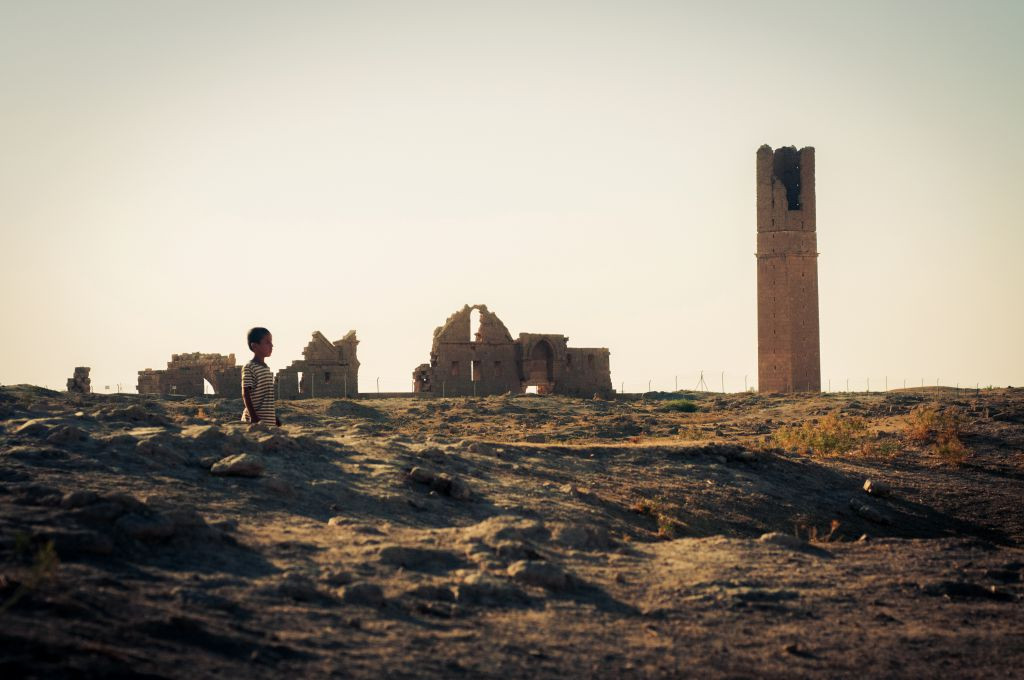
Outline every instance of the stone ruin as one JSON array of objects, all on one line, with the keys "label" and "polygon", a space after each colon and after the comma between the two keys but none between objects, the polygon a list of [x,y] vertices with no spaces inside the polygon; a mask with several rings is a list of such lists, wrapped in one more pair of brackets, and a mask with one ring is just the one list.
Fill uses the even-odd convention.
[{"label": "stone ruin", "polygon": [[296,361],[277,372],[278,399],[283,399],[356,396],[358,392],[358,368],[356,331],[352,330],[342,338],[332,343],[319,331],[314,332],[311,340],[302,353],[304,358]]},{"label": "stone ruin", "polygon": [[155,370],[148,368],[138,372],[138,381],[137,390],[139,394],[147,394],[200,396],[204,395],[204,380],[209,382],[215,394],[228,397],[241,397],[241,366],[236,366],[235,355],[198,353],[174,354],[164,370]]},{"label": "stone ruin", "polygon": [[815,183],[815,149],[786,147],[774,150],[767,144],[757,149],[757,254],[758,346],[758,379],[760,392],[820,392],[820,355]]},{"label": "stone ruin", "polygon": [[[568,337],[557,334],[520,333],[518,339],[514,340],[503,322],[484,305],[466,305],[448,318],[444,325],[435,329],[429,364],[422,364],[413,371],[414,391],[442,396],[494,395],[508,393],[523,393],[533,386],[539,394],[557,394],[586,397],[598,394],[604,396],[612,394],[608,348],[571,348],[567,346]],[[471,336],[471,312],[479,311],[479,329]]]},{"label": "stone ruin", "polygon": [[74,393],[82,393],[84,394],[91,393],[90,367],[75,367],[73,377],[67,380],[67,391]]}]

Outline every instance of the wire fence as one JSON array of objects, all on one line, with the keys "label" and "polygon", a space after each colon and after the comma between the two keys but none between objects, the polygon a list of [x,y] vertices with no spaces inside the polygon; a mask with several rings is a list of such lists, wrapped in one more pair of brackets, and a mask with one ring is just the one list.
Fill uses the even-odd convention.
[{"label": "wire fence", "polygon": [[[757,374],[722,371],[693,370],[667,376],[663,375],[641,380],[636,379],[613,381],[613,390],[623,394],[639,394],[653,392],[694,392],[727,393],[758,392]],[[885,392],[904,389],[930,389],[937,390],[977,391],[1002,387],[989,382],[944,381],[940,378],[912,378],[881,375],[860,377],[822,377],[820,391],[827,394]]]}]

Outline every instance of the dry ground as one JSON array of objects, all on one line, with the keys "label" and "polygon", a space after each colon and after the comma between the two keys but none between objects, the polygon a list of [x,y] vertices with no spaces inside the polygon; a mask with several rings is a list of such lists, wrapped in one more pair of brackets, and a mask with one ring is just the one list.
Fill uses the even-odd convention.
[{"label": "dry ground", "polygon": [[[698,411],[676,412],[667,397],[611,401],[512,396],[471,399],[308,400],[281,405],[283,428],[250,429],[236,422],[241,402],[213,397],[193,400],[66,394],[19,385],[0,389],[0,677],[451,677],[1021,677],[1024,663],[1024,390],[928,391],[799,396],[689,394]],[[849,451],[830,455],[775,435],[804,422],[815,432],[829,422],[865,424]],[[927,436],[911,437],[917,406],[961,414],[962,454],[941,449]],[[888,496],[870,495],[861,488],[867,479],[890,489]],[[247,453],[232,469],[218,460]]]}]

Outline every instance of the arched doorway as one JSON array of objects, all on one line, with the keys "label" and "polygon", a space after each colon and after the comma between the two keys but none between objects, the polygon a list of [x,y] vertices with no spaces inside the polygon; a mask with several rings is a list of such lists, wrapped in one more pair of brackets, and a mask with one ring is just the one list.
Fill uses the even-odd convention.
[{"label": "arched doorway", "polygon": [[553,387],[553,371],[554,353],[550,344],[545,340],[540,340],[531,348],[524,366],[525,382],[525,389],[536,385],[538,393],[543,394],[550,392]]}]

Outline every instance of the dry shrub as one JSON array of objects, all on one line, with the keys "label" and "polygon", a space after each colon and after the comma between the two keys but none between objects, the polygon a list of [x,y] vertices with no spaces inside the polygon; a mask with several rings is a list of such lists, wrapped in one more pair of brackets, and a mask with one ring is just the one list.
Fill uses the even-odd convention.
[{"label": "dry shrub", "polygon": [[934,453],[944,462],[955,465],[963,463],[966,459],[969,451],[960,438],[964,431],[965,418],[959,409],[953,408],[942,409],[933,405],[921,405],[910,411],[904,433],[908,440],[923,445],[930,445]]},{"label": "dry shrub", "polygon": [[635,513],[652,517],[656,522],[658,529],[657,533],[658,537],[666,540],[681,537],[685,532],[685,524],[676,519],[669,514],[666,502],[662,499],[655,500],[643,498],[632,503],[629,509]]},{"label": "dry shrub", "polygon": [[891,438],[887,438],[879,441],[865,441],[861,448],[864,455],[885,458],[893,458],[900,452],[901,448],[900,442],[896,439]]},{"label": "dry shrub", "polygon": [[843,416],[836,412],[832,412],[815,422],[807,421],[798,426],[790,426],[781,428],[774,433],[772,439],[775,444],[787,449],[807,450],[816,455],[830,455],[844,453],[860,447],[867,433],[868,425],[864,418],[856,416]]}]

